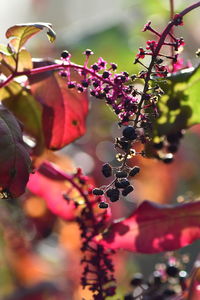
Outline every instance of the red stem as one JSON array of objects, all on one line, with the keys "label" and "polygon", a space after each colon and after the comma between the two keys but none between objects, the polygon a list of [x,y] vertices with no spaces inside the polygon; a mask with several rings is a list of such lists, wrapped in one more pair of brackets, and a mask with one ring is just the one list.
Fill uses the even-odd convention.
[{"label": "red stem", "polygon": [[[164,45],[167,35],[171,33],[170,32],[172,28],[175,24],[176,22],[176,18],[173,18],[173,20],[171,20],[163,31],[158,42],[154,52],[152,56],[151,62],[149,66],[147,74],[145,80],[145,82],[143,90],[141,99],[138,105],[138,110],[136,118],[134,123],[136,127],[139,118],[143,103],[144,103],[147,90],[148,90],[148,82],[149,82],[153,67],[156,59],[159,54],[161,47]],[[191,11],[200,6],[200,1],[198,1],[198,2],[188,7],[181,12],[179,14],[180,19],[181,18]]]},{"label": "red stem", "polygon": [[[171,30],[174,25],[175,25],[175,21],[177,20],[174,19],[172,20],[171,20],[162,33],[157,45],[157,46],[155,50],[154,57],[157,56],[161,48],[164,43],[166,37]],[[182,17],[184,16],[191,11],[196,8],[200,6],[200,1],[198,1],[198,2],[190,6],[181,12],[179,14],[180,17]]]},{"label": "red stem", "polygon": [[37,68],[33,68],[33,69],[20,72],[14,72],[10,75],[8,76],[6,80],[1,83],[0,84],[0,88],[4,87],[5,86],[16,77],[22,76],[24,75],[26,76],[33,75],[49,71],[53,71],[71,68],[82,71],[85,71],[90,74],[94,76],[105,83],[107,83],[113,86],[115,85],[110,81],[110,80],[102,78],[102,76],[101,75],[86,67],[73,63],[69,62],[71,63],[65,64],[67,63],[55,64]]}]

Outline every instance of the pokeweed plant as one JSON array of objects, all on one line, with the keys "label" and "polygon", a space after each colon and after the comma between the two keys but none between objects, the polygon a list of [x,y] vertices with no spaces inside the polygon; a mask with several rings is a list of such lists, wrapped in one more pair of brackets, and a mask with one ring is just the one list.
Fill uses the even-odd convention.
[{"label": "pokeweed plant", "polygon": [[[141,171],[139,166],[130,167],[127,161],[138,155],[144,157],[152,157],[167,163],[171,162],[186,129],[195,124],[200,123],[198,97],[200,74],[199,66],[195,68],[185,66],[179,56],[179,49],[184,46],[184,39],[175,37],[173,28],[183,25],[184,16],[200,6],[200,0],[177,14],[172,14],[171,20],[162,32],[157,32],[149,21],[142,30],[151,32],[154,39],[147,41],[145,48],[140,47],[134,62],[141,65],[142,69],[138,74],[118,73],[116,63],[108,63],[101,57],[93,64],[88,63],[93,52],[89,48],[84,51],[85,60],[82,66],[73,62],[71,54],[64,49],[59,60],[51,60],[33,59],[24,46],[27,41],[42,30],[46,29],[48,38],[52,43],[55,39],[55,33],[50,24],[44,23],[18,24],[8,29],[5,36],[9,39],[8,45],[0,45],[1,72],[0,91],[1,98],[0,115],[0,127],[1,141],[0,160],[1,164],[0,173],[1,198],[8,200],[22,195],[27,187],[30,192],[43,198],[52,212],[65,220],[76,220],[80,227],[82,243],[81,250],[83,254],[81,262],[84,266],[81,281],[83,287],[89,287],[93,294],[93,299],[100,300],[115,295],[114,267],[111,255],[118,249],[142,253],[154,253],[178,249],[191,243],[200,237],[200,202],[166,206],[159,206],[149,201],[145,201],[127,218],[110,224],[111,214],[109,202],[115,202],[133,192],[134,187],[130,182]],[[83,175],[79,168],[75,174],[65,173],[45,158],[45,150],[59,150],[84,134],[86,130],[85,123],[89,108],[88,92],[93,97],[100,99],[110,106],[118,118],[118,124],[122,129],[122,136],[115,139],[114,146],[118,151],[116,158],[120,163],[120,167],[114,167],[107,163],[102,166],[102,172],[105,177],[112,178],[109,185],[97,188],[91,178]],[[173,294],[170,299],[190,299],[185,296],[192,287],[183,284],[178,296]],[[154,299],[151,291],[150,296],[139,280],[144,299]],[[137,143],[143,144],[143,150],[137,152],[133,146]],[[130,294],[124,299],[141,299]],[[149,65],[142,62],[145,57],[149,58]],[[163,300],[170,295],[158,294]],[[136,82],[142,83],[142,88],[138,90]]]}]

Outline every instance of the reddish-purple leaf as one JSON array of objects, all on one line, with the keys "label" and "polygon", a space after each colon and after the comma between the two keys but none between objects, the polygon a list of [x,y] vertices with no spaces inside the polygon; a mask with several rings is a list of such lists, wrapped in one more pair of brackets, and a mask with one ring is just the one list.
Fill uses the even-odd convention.
[{"label": "reddish-purple leaf", "polygon": [[73,190],[72,186],[68,185],[66,179],[68,178],[65,173],[60,170],[56,168],[50,163],[43,163],[35,174],[31,174],[27,187],[32,193],[42,198],[46,201],[48,208],[56,215],[66,220],[73,220],[75,217],[76,209],[75,204],[73,200],[66,200],[63,195],[69,193],[69,198],[72,197]]},{"label": "reddish-purple leaf", "polygon": [[[39,101],[43,108],[42,118],[43,130],[47,148],[54,149],[59,149],[72,142],[84,134],[86,129],[85,126],[86,117],[88,112],[88,99],[87,92],[79,93],[75,90],[67,89],[67,82],[66,78],[62,78],[56,71],[49,71],[40,74],[32,75],[29,78],[32,93],[37,100]],[[34,62],[34,67],[40,67],[45,65],[52,64],[52,62],[46,61]]]},{"label": "reddish-purple leaf", "polygon": [[31,167],[31,161],[29,155],[22,138],[22,131],[18,122],[15,118],[5,107],[1,105],[0,108],[0,163],[0,187],[10,192],[14,198],[24,193],[26,185],[28,180]]},{"label": "reddish-purple leaf", "polygon": [[108,248],[113,249],[119,249],[119,248],[134,252],[143,253],[154,253],[175,250],[190,244],[200,238],[200,201],[196,202],[188,203],[177,205],[159,205],[145,200],[135,211],[130,217],[118,222],[113,223],[103,237],[99,242]]}]

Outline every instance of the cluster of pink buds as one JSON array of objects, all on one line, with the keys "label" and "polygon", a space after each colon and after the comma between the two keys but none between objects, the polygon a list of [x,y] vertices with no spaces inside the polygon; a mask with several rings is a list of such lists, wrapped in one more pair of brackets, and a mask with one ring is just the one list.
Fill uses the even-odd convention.
[{"label": "cluster of pink buds", "polygon": [[[78,92],[82,92],[89,88],[91,96],[100,99],[105,99],[106,103],[110,105],[114,111],[118,116],[120,120],[122,125],[127,123],[128,121],[132,119],[137,110],[138,98],[139,92],[129,83],[136,79],[136,76],[131,76],[126,72],[116,73],[117,65],[113,63],[108,64],[101,56],[97,62],[89,66],[88,65],[89,61],[89,57],[93,54],[92,50],[86,49],[83,53],[85,56],[85,61],[82,67],[71,62],[71,54],[67,51],[63,51],[61,55],[63,62],[63,69],[60,73],[60,75],[67,78],[67,84],[68,88],[73,89],[71,88],[77,89]],[[76,70],[82,79],[80,82],[78,82],[71,80],[71,69]]]},{"label": "cluster of pink buds", "polygon": [[[141,61],[143,59],[147,56],[151,56],[152,57],[153,65],[153,69],[151,73],[152,76],[161,77],[165,77],[167,76],[169,71],[169,67],[164,65],[163,66],[164,59],[168,59],[172,61],[172,66],[178,62],[178,52],[180,48],[181,47],[185,45],[183,38],[176,38],[169,30],[169,32],[164,41],[162,41],[162,44],[159,44],[162,38],[162,33],[160,33],[153,29],[150,21],[144,26],[143,31],[149,31],[153,33],[156,37],[157,41],[155,40],[148,40],[146,43],[146,47],[144,48],[140,47],[138,52],[134,63],[140,63],[146,70],[142,73],[140,78],[141,78],[145,79],[148,73],[148,67],[144,65]],[[173,53],[171,56],[163,54],[160,51],[163,46],[168,46],[172,49],[173,49],[172,53]],[[183,25],[182,19],[178,14],[174,16],[175,22],[175,26]]]}]

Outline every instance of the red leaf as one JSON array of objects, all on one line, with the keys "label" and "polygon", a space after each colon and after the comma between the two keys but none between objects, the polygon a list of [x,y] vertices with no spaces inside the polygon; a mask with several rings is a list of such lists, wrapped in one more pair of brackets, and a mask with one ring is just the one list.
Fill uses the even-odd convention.
[{"label": "red leaf", "polygon": [[[51,149],[59,149],[72,142],[84,134],[86,129],[85,126],[85,122],[88,111],[88,103],[87,92],[79,93],[75,90],[69,89],[67,87],[67,82],[66,78],[62,78],[56,71],[49,71],[43,73],[32,75],[29,78],[32,93],[36,99],[40,102],[43,108],[42,119],[43,129],[45,138],[46,146]],[[34,62],[34,67],[41,67],[45,65],[52,64],[52,62],[46,61]],[[77,73],[76,78],[80,79]]]},{"label": "red leaf", "polygon": [[200,237],[200,202],[196,202],[177,205],[159,205],[148,201],[144,201],[129,218],[123,220],[112,224],[108,230],[104,235],[102,240],[98,241],[102,244],[111,249],[117,249],[121,248],[129,251],[143,253],[154,253],[166,251],[171,251],[185,246],[190,244]]},{"label": "red leaf", "polygon": [[67,177],[64,172],[55,168],[54,166],[49,163],[43,163],[35,174],[31,174],[27,187],[32,193],[42,198],[46,201],[48,208],[56,215],[66,220],[73,220],[75,217],[76,209],[75,204],[73,200],[67,201],[62,195],[67,192],[70,188],[66,185],[66,181]]},{"label": "red leaf", "polygon": [[31,166],[31,162],[28,151],[26,150],[25,145],[22,138],[22,131],[18,122],[15,118],[6,108],[1,105],[0,108],[0,163],[0,187],[7,190],[11,193],[13,197],[17,197],[24,193],[25,189],[29,176]]}]

